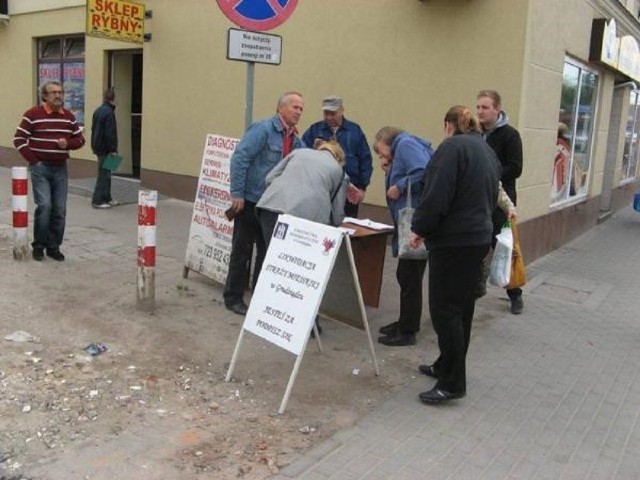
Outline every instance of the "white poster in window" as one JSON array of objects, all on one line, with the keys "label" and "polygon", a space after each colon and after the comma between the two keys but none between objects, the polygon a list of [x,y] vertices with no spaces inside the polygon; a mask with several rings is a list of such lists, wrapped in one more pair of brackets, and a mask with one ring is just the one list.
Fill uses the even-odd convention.
[{"label": "white poster in window", "polygon": [[226,283],[233,231],[233,223],[228,221],[224,212],[231,206],[230,185],[230,159],[239,141],[240,140],[213,134],[208,134],[206,140],[193,210],[192,219],[186,253],[185,264],[187,268],[206,276],[220,283]]},{"label": "white poster in window", "polygon": [[342,230],[288,215],[280,215],[274,231],[244,323],[243,328],[292,353],[299,355],[303,351],[325,290],[342,240]]}]

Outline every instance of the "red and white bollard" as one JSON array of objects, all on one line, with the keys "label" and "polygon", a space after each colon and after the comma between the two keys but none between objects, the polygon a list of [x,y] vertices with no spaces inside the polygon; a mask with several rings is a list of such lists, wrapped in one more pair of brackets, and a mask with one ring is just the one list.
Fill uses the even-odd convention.
[{"label": "red and white bollard", "polygon": [[13,221],[13,255],[15,260],[26,261],[29,257],[28,231],[28,216],[27,205],[28,183],[27,167],[12,167],[12,199]]},{"label": "red and white bollard", "polygon": [[157,191],[145,190],[139,191],[138,210],[138,244],[137,267],[137,308],[144,310],[152,310],[155,305],[155,274],[156,252],[156,219]]}]

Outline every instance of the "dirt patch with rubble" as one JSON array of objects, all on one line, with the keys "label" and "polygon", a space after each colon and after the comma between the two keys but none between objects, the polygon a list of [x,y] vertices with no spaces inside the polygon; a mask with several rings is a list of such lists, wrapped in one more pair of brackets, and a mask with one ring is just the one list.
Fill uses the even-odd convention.
[{"label": "dirt patch with rubble", "polygon": [[[67,262],[14,262],[7,233],[0,238],[0,334],[0,478],[51,479],[100,478],[141,478],[186,479],[265,478],[279,471],[302,453],[343,428],[351,426],[394,389],[415,377],[413,370],[427,347],[433,348],[433,333],[424,335],[419,346],[405,349],[376,348],[383,374],[376,377],[364,333],[334,322],[323,321],[324,354],[310,341],[285,415],[276,414],[296,358],[263,340],[246,334],[232,382],[223,381],[243,319],[225,310],[212,293],[218,286],[196,275],[184,281],[179,270],[156,277],[156,309],[152,312],[139,312],[135,306],[136,276],[134,263],[115,247],[112,261],[75,258],[73,250],[68,250]],[[26,342],[5,340],[5,336],[22,330],[36,338]],[[85,346],[101,341],[109,348],[95,357],[85,351]]]}]

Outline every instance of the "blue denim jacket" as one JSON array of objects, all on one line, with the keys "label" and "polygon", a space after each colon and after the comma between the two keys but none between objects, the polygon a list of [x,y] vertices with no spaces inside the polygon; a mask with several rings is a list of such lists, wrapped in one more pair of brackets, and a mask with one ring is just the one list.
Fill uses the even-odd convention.
[{"label": "blue denim jacket", "polygon": [[[258,121],[249,126],[231,158],[230,163],[230,173],[231,177],[230,188],[231,197],[242,198],[253,203],[257,203],[266,188],[265,183],[266,176],[282,158],[284,130],[279,116],[277,114],[270,118]],[[302,147],[302,143],[298,137],[294,137],[293,149]]]},{"label": "blue denim jacket", "polygon": [[[335,137],[338,142],[346,154],[346,160],[344,169],[348,176],[351,183],[361,189],[365,189],[369,184],[373,169],[371,152],[364,133],[359,125],[343,117],[343,123],[337,131]],[[314,141],[318,138],[325,140],[330,140],[334,138],[334,133],[331,129],[324,121],[313,123],[306,131],[301,138],[308,148],[313,148]]]}]

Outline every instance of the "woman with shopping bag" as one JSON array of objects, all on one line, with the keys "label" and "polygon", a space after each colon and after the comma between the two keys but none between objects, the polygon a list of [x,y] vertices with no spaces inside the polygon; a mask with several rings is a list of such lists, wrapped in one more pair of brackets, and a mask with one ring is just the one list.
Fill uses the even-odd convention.
[{"label": "woman with shopping bag", "polygon": [[466,393],[466,354],[469,346],[471,326],[475,307],[475,289],[480,275],[482,262],[491,245],[493,228],[491,215],[497,203],[500,168],[496,155],[481,137],[477,119],[466,106],[453,106],[444,117],[445,138],[425,171],[425,187],[414,216],[412,242],[416,245],[424,241],[429,251],[429,307],[433,325],[438,337],[440,355],[432,365],[419,365],[419,372],[438,379],[434,388],[420,394],[420,400],[427,404],[434,404],[464,397]]},{"label": "woman with shopping bag", "polygon": [[424,247],[412,250],[408,244],[413,207],[417,205],[422,189],[422,185],[425,169],[431,159],[433,152],[430,142],[415,136],[395,127],[386,126],[380,129],[375,136],[373,147],[380,160],[380,165],[385,173],[385,183],[386,201],[394,223],[394,233],[392,239],[392,252],[394,257],[398,257],[396,276],[400,289],[400,308],[398,320],[383,326],[378,331],[383,335],[377,339],[380,344],[393,347],[415,345],[416,335],[420,327],[423,298],[423,278],[426,267],[428,253]]}]

